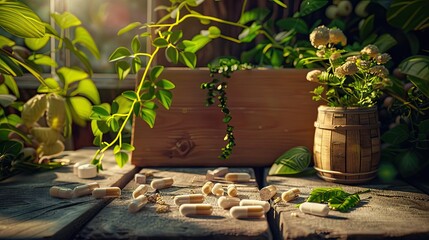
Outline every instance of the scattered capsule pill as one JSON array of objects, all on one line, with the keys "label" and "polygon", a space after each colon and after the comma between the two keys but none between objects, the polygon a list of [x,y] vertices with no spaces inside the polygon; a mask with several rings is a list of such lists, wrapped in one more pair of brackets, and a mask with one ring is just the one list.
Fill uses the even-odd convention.
[{"label": "scattered capsule pill", "polygon": [[215,195],[217,196],[221,196],[224,195],[224,190],[221,183],[216,183],[213,187],[211,192]]},{"label": "scattered capsule pill", "polygon": [[207,181],[202,187],[201,192],[202,190],[202,193],[207,195],[210,194],[214,185],[211,181]]},{"label": "scattered capsule pill", "polygon": [[183,216],[202,215],[211,215],[213,211],[213,209],[211,205],[209,204],[205,204],[201,203],[197,204],[192,204],[188,203],[190,204],[182,204],[179,209],[179,211]]},{"label": "scattered capsule pill", "polygon": [[228,209],[234,206],[239,206],[240,202],[240,199],[236,197],[233,197],[221,196],[217,201],[218,206],[224,209]]},{"label": "scattered capsule pill", "polygon": [[133,199],[129,205],[128,206],[128,211],[131,213],[135,213],[139,211],[146,203],[147,205],[148,200],[146,196],[144,195],[139,195],[137,198]]},{"label": "scattered capsule pill", "polygon": [[231,184],[227,186],[227,192],[228,196],[232,197],[236,197],[238,194],[238,192],[236,186],[233,184]]},{"label": "scattered capsule pill", "polygon": [[91,195],[93,190],[96,188],[99,188],[100,186],[97,182],[93,182],[91,183],[90,183],[82,185],[75,187],[73,191],[74,193],[74,197],[79,197],[89,195]]},{"label": "scattered capsule pill", "polygon": [[52,186],[54,187],[51,187],[49,193],[50,191],[50,196],[58,198],[67,199],[71,199],[73,196],[73,190],[68,188],[60,187],[56,186]]},{"label": "scattered capsule pill", "polygon": [[229,171],[229,168],[227,167],[219,167],[215,169],[212,172],[213,176],[218,177],[222,177],[226,175]]},{"label": "scattered capsule pill", "polygon": [[145,184],[146,182],[146,176],[147,175],[138,173],[134,175],[134,181],[139,184]]},{"label": "scattered capsule pill", "polygon": [[73,173],[74,175],[78,175],[78,167],[87,163],[84,162],[78,162],[74,164],[73,167]]},{"label": "scattered capsule pill", "polygon": [[133,192],[132,195],[134,199],[135,199],[140,196],[145,194],[148,190],[148,186],[144,184],[139,185]]},{"label": "scattered capsule pill", "polygon": [[329,208],[327,204],[316,203],[310,202],[305,202],[301,204],[299,208],[301,212],[308,214],[310,214],[324,217],[328,215],[329,213]]},{"label": "scattered capsule pill", "polygon": [[255,206],[235,206],[230,209],[230,215],[234,218],[238,219],[243,218],[262,218],[260,217],[264,216],[264,209],[263,207],[258,205],[253,205]]},{"label": "scattered capsule pill", "polygon": [[174,203],[178,206],[179,206],[186,203],[203,203],[205,198],[203,194],[189,194],[185,195],[179,195],[174,197]]},{"label": "scattered capsule pill", "polygon": [[270,206],[269,202],[265,201],[249,199],[242,199],[240,202],[240,206],[251,206],[255,205],[262,206],[265,212],[265,213],[269,211],[270,210]]},{"label": "scattered capsule pill", "polygon": [[299,196],[300,192],[300,190],[296,188],[293,188],[287,191],[282,193],[281,197],[283,201],[287,202],[292,200]]},{"label": "scattered capsule pill", "polygon": [[169,177],[170,178],[165,178],[152,180],[151,185],[152,188],[155,189],[162,189],[167,188],[172,186],[174,182],[173,178]]},{"label": "scattered capsule pill", "polygon": [[225,176],[225,180],[232,182],[246,182],[250,181],[251,176],[247,173],[227,173]]},{"label": "scattered capsule pill", "polygon": [[277,188],[273,185],[269,185],[259,190],[259,192],[261,200],[267,201],[274,197],[277,193]]},{"label": "scattered capsule pill", "polygon": [[118,187],[107,187],[103,188],[97,188],[92,191],[92,196],[96,198],[113,197],[117,197],[121,196],[121,189]]},{"label": "scattered capsule pill", "polygon": [[89,178],[93,178],[97,176],[97,168],[95,165],[91,164],[83,164],[78,167],[78,174],[77,174],[79,178],[83,178],[85,179]]}]

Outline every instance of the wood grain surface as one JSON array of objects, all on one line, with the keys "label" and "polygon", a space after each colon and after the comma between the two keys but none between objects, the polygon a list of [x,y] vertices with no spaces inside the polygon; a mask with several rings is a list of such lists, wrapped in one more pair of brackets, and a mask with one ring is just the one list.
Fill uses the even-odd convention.
[{"label": "wood grain surface", "polygon": [[105,171],[100,172],[96,178],[92,179],[81,179],[73,174],[73,163],[81,161],[89,162],[95,150],[81,150],[73,152],[65,152],[65,158],[71,159],[71,165],[63,167],[54,171],[36,172],[32,173],[20,174],[0,182],[0,239],[66,239],[70,238],[90,219],[110,201],[94,199],[92,196],[70,199],[62,199],[52,198],[49,194],[50,187],[55,186],[60,186],[70,188],[87,183],[96,181],[102,186],[116,186],[123,187],[134,175],[134,166],[128,164],[122,169],[117,166],[115,161],[111,152],[107,152],[104,159],[104,163]]},{"label": "wood grain surface", "polygon": [[228,80],[227,96],[232,118],[230,123],[234,128],[234,134],[237,146],[233,150],[232,157],[226,161],[218,158],[225,143],[224,139],[226,126],[222,121],[223,115],[217,107],[217,103],[209,107],[205,107],[206,92],[199,88],[201,83],[210,81],[208,70],[204,69],[191,70],[167,68],[161,77],[173,81],[177,87],[173,90],[173,103],[169,111],[159,108],[155,125],[152,130],[142,119],[135,119],[133,134],[133,142],[136,148],[132,156],[132,162],[139,166],[269,166],[283,153],[292,147],[303,145],[312,150],[314,134],[314,121],[316,120],[318,103],[312,100],[310,92],[316,85],[305,80],[308,70],[286,69],[264,69],[240,71],[233,74],[232,78]]},{"label": "wood grain surface", "polygon": [[[132,181],[126,186],[121,197],[114,200],[106,207],[91,221],[84,227],[76,239],[208,239],[271,239],[271,234],[266,218],[246,220],[238,220],[231,217],[228,210],[224,210],[216,205],[217,198],[213,195],[207,195],[204,202],[213,205],[213,214],[209,216],[184,217],[179,213],[178,208],[174,203],[173,197],[182,194],[201,193],[201,186],[206,182],[205,177],[208,168],[162,168],[150,169],[144,168],[142,172],[150,171],[154,173],[153,177],[148,178],[148,183],[157,178],[170,177],[174,178],[174,184],[170,188],[159,190],[160,194],[165,202],[170,207],[170,211],[166,213],[155,213],[156,204],[148,203],[138,213],[129,213],[126,209],[132,198],[132,191],[138,186]],[[260,199],[253,171],[247,168],[230,168],[229,172],[248,172],[253,176],[250,183],[236,184],[239,194],[238,198]],[[226,187],[229,183],[221,179],[213,182],[221,182]],[[154,191],[149,186],[149,192]]]},{"label": "wood grain surface", "polygon": [[[272,221],[273,235],[277,239],[360,239],[383,239],[387,238],[404,239],[429,239],[429,196],[413,187],[401,181],[385,184],[380,183],[375,180],[366,185],[350,186],[331,183],[321,180],[315,176],[294,178],[290,177],[268,176],[265,183],[277,186],[280,193],[294,187],[299,188],[302,194],[295,200],[289,203],[281,202],[274,205],[267,218]],[[314,187],[341,187],[347,192],[352,193],[369,189],[370,193],[360,194],[361,202],[358,207],[347,213],[343,213],[331,210],[328,217],[320,217],[301,213],[295,205],[305,201]],[[290,214],[297,213],[297,217]]]}]

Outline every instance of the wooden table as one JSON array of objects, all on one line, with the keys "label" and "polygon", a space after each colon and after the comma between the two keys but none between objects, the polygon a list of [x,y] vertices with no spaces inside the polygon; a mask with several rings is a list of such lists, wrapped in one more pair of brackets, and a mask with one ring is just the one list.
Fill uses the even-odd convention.
[{"label": "wooden table", "polygon": [[[273,226],[273,235],[278,239],[319,239],[323,238],[344,239],[376,239],[387,238],[410,239],[429,239],[429,196],[402,181],[398,181],[388,184],[382,184],[376,180],[367,185],[350,186],[325,182],[314,175],[307,177],[287,177],[267,176],[265,184],[277,186],[280,193],[292,188],[299,188],[302,195],[289,203],[282,202],[275,204],[267,217]],[[320,217],[301,213],[295,204],[304,202],[311,190],[317,187],[340,187],[347,192],[353,193],[370,189],[370,193],[360,194],[361,202],[357,207],[346,213],[331,210],[328,217]]]},{"label": "wooden table", "polygon": [[[78,161],[90,161],[94,150],[80,150],[67,153],[72,165],[52,171],[30,173],[17,175],[0,182],[0,239],[207,239],[307,239],[324,238],[343,239],[347,238],[358,239],[393,237],[403,239],[429,239],[429,196],[401,181],[390,184],[382,184],[375,181],[370,185],[352,186],[339,185],[326,182],[314,176],[297,178],[285,177],[277,177],[257,175],[258,182],[264,185],[272,184],[278,187],[280,193],[292,187],[298,187],[302,192],[301,196],[292,203],[271,203],[272,209],[263,219],[238,220],[231,217],[228,212],[217,206],[215,196],[209,194],[204,201],[214,207],[212,216],[184,217],[178,211],[178,207],[173,204],[173,197],[181,194],[198,193],[205,181],[205,173],[210,168],[157,168],[147,169],[135,168],[129,164],[121,169],[116,164],[111,153],[105,155],[104,169],[96,179],[81,179],[73,175],[72,164]],[[305,200],[313,187],[341,186],[348,192],[371,189],[370,193],[362,195],[363,200],[359,207],[348,213],[330,212],[330,217],[324,218],[300,213],[295,205]],[[131,194],[137,185],[133,179],[135,172],[153,172],[153,177],[148,178],[148,184],[153,178],[172,177],[176,180],[172,187],[158,191],[170,209],[167,213],[156,213],[156,204],[149,203],[140,211],[134,214],[127,211],[127,207],[131,200]],[[96,199],[91,196],[71,199],[60,199],[49,197],[49,188],[53,186],[73,187],[95,181],[103,187],[114,186],[122,187],[122,194],[119,198],[109,199]],[[252,181],[244,184],[237,184],[240,198],[259,199],[258,186],[254,178],[256,173],[251,167],[230,168],[230,172],[249,172],[252,176]],[[298,213],[298,218],[290,215],[294,212]],[[226,186],[227,182],[217,179]]]}]

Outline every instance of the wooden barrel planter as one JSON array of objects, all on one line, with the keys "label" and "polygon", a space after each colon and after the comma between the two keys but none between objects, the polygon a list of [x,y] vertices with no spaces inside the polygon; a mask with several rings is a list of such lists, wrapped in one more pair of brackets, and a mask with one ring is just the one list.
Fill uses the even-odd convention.
[{"label": "wooden barrel planter", "polygon": [[380,158],[380,134],[378,116],[376,107],[368,108],[344,107],[337,107],[319,106],[317,120],[315,124],[314,149],[313,147],[315,168],[321,178],[327,181],[349,184],[353,184],[367,182],[376,177]]}]

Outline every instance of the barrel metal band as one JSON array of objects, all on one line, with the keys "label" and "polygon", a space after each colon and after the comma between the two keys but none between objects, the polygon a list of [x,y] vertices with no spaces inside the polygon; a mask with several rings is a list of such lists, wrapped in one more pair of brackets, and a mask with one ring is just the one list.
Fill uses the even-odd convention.
[{"label": "barrel metal band", "polygon": [[317,128],[323,129],[334,130],[359,130],[374,129],[378,129],[380,125],[380,123],[368,125],[341,125],[325,124],[314,122],[314,126]]},{"label": "barrel metal band", "polygon": [[355,173],[347,173],[336,171],[331,170],[327,170],[321,169],[315,166],[313,167],[318,171],[323,173],[334,174],[344,176],[359,176],[373,174],[377,172],[378,170],[378,169],[371,171],[367,172]]}]

